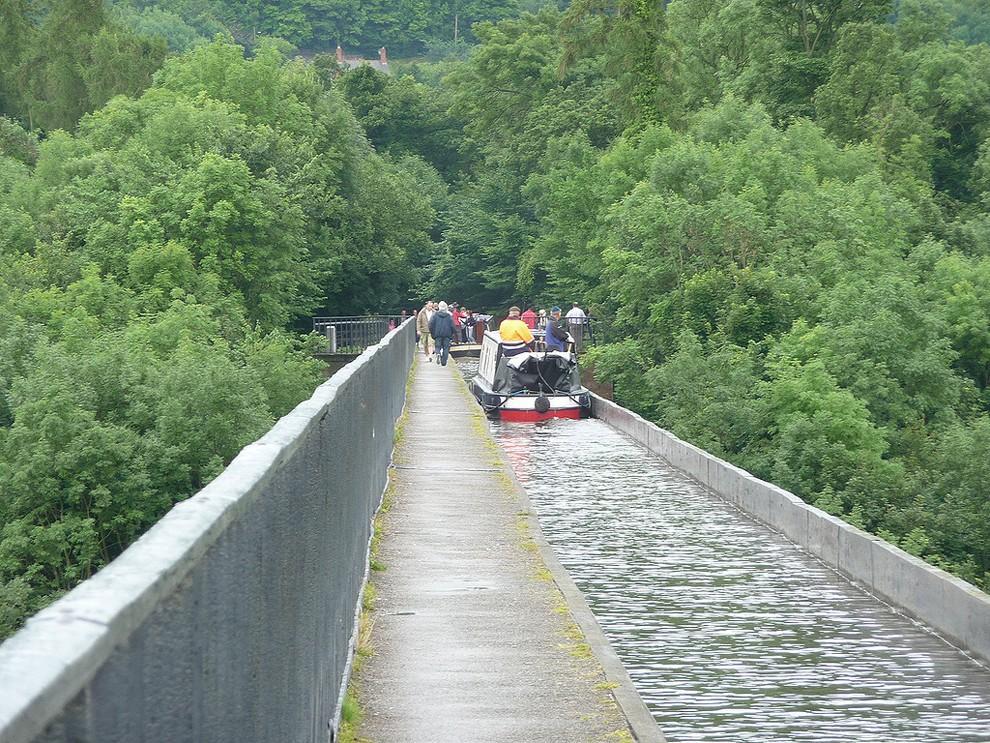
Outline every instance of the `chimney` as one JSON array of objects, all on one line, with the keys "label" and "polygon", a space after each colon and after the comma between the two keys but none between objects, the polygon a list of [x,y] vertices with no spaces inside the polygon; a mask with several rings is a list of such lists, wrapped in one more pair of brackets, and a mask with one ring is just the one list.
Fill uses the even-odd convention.
[{"label": "chimney", "polygon": [[379,49],[379,53],[380,61],[382,65],[388,65],[387,51],[384,46]]},{"label": "chimney", "polygon": [[344,62],[344,52],[341,46],[338,43],[336,50],[336,59],[338,63],[343,64]]}]

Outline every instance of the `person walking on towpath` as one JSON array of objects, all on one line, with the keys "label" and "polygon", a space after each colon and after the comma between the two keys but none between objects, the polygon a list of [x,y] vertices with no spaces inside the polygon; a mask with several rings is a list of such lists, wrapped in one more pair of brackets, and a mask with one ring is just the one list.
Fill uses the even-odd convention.
[{"label": "person walking on towpath", "polygon": [[561,319],[561,308],[554,306],[550,312],[550,317],[546,325],[545,340],[547,351],[565,351],[567,346],[568,338],[568,333],[566,325]]},{"label": "person walking on towpath", "polygon": [[504,355],[508,357],[531,350],[535,339],[530,329],[520,318],[520,308],[513,305],[509,310],[508,317],[500,323],[499,331]]},{"label": "person walking on towpath", "polygon": [[435,342],[437,354],[437,363],[446,367],[452,338],[454,333],[454,323],[446,303],[441,300],[438,310],[429,321],[429,330]]},{"label": "person walking on towpath", "polygon": [[431,339],[429,323],[432,312],[432,301],[427,301],[419,312],[416,317],[416,329],[419,340],[422,344],[423,353],[427,356],[429,361],[432,361]]}]

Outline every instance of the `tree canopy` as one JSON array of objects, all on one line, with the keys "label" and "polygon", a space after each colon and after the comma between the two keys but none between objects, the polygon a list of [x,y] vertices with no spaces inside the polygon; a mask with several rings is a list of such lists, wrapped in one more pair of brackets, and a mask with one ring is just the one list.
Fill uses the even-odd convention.
[{"label": "tree canopy", "polygon": [[167,61],[140,96],[115,95],[105,106],[83,116],[75,132],[52,131],[42,140],[7,119],[0,119],[0,439],[0,635],[109,561],[175,503],[205,485],[238,451],[311,393],[322,373],[307,351],[311,342],[288,330],[297,319],[318,312],[356,313],[390,308],[407,297],[419,280],[417,267],[430,259],[434,207],[419,186],[423,160],[375,153],[342,96],[325,88],[309,64],[286,61],[274,47],[259,48],[249,59],[236,44],[219,40]]},{"label": "tree canopy", "polygon": [[[580,303],[612,328],[611,341],[586,358],[600,379],[617,383],[621,402],[717,454],[985,588],[990,585],[990,503],[985,494],[990,438],[990,12],[983,0],[583,0],[571,3],[370,3],[347,0],[253,3],[206,0],[49,0],[0,3],[0,112],[0,208],[0,471],[0,633],[98,568],[170,507],[214,476],[237,450],[308,394],[318,377],[305,338],[288,330],[309,314],[386,310],[431,295],[495,310],[511,303]],[[390,76],[365,66],[345,71],[331,54],[288,60],[292,47],[331,52],[339,42],[350,51],[432,52],[443,60],[392,62]]]},{"label": "tree canopy", "polygon": [[981,586],[990,586],[987,504],[977,462],[990,461],[990,343],[986,277],[990,260],[990,99],[986,4],[957,0],[870,1],[682,0],[646,5],[622,2],[574,2],[566,12],[547,10],[475,28],[479,46],[438,80],[420,75],[450,100],[450,112],[464,122],[462,178],[452,191],[429,292],[479,305],[556,304],[577,300],[612,326],[614,344],[594,350],[591,359],[600,378],[616,382],[622,401],[675,432]]}]

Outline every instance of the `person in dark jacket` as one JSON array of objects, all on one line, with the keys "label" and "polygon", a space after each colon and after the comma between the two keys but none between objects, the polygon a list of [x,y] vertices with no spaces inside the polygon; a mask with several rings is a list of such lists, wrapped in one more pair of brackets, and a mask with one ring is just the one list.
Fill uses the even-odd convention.
[{"label": "person in dark jacket", "polygon": [[430,333],[435,342],[437,354],[437,362],[446,367],[452,338],[454,334],[454,323],[446,302],[440,301],[438,310],[429,321]]},{"label": "person in dark jacket", "polygon": [[551,309],[550,316],[547,322],[545,336],[545,343],[548,351],[566,351],[568,340],[568,331],[564,323],[561,318],[561,309],[555,306]]}]

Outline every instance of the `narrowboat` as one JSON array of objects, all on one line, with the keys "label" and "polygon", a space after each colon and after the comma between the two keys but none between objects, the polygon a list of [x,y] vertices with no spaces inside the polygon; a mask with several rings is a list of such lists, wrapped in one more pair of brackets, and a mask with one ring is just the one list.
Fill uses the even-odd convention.
[{"label": "narrowboat", "polygon": [[497,331],[487,331],[484,336],[480,353],[478,373],[470,383],[471,391],[489,416],[508,421],[535,422],[556,418],[581,418],[590,414],[591,396],[588,390],[581,386],[577,357],[573,352],[520,350],[518,344],[504,344]]}]

